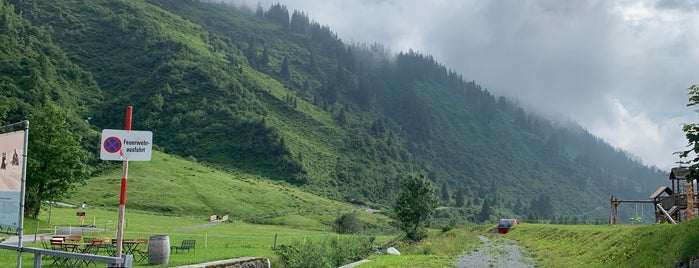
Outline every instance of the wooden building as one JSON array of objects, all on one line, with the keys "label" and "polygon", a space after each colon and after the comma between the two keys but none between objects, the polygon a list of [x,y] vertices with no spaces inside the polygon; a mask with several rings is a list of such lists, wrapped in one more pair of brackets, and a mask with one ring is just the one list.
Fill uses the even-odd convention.
[{"label": "wooden building", "polygon": [[650,203],[654,204],[656,221],[658,223],[670,222],[674,223],[689,219],[695,215],[697,195],[696,181],[687,182],[688,168],[672,168],[669,178],[671,186],[663,186],[659,188],[650,196],[648,200],[619,200],[610,195],[610,224],[617,224],[617,208],[620,203]]}]

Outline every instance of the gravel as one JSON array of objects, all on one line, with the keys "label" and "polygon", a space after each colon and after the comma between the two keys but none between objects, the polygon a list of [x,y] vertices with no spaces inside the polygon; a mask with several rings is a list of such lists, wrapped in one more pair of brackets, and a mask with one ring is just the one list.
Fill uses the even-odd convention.
[{"label": "gravel", "polygon": [[523,256],[518,246],[512,241],[504,238],[498,237],[492,240],[485,236],[479,236],[483,244],[479,250],[460,256],[455,265],[457,267],[496,267],[519,268],[528,268],[535,267],[532,263],[534,262],[533,259]]}]

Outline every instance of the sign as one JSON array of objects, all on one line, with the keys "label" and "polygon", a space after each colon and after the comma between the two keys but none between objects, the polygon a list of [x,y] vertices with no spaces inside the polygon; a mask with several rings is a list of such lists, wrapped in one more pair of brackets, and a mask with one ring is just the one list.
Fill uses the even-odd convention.
[{"label": "sign", "polygon": [[152,132],[148,131],[135,131],[121,130],[105,129],[102,131],[100,159],[104,160],[123,161],[150,161],[152,152]]},{"label": "sign", "polygon": [[86,213],[83,211],[78,211],[80,212],[76,212],[76,216],[83,217],[84,217]]},{"label": "sign", "polygon": [[25,131],[18,131],[14,132],[0,134],[0,228],[18,228],[20,223],[19,218],[22,184],[22,170],[24,165]]}]

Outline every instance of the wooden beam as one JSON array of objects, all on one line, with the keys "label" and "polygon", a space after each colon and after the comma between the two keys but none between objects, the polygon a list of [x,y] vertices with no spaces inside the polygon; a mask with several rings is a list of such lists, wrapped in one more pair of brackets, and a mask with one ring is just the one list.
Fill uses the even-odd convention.
[{"label": "wooden beam", "polygon": [[670,215],[660,204],[656,204],[656,206],[660,211],[664,213],[670,222],[674,224],[678,224],[676,222]]}]

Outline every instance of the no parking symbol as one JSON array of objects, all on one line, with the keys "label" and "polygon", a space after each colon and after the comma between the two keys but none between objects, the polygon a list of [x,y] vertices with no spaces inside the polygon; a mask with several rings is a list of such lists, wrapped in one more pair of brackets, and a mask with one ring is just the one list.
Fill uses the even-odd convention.
[{"label": "no parking symbol", "polygon": [[103,148],[109,153],[116,153],[120,151],[122,146],[122,142],[119,138],[114,136],[111,136],[106,138],[103,144]]}]

